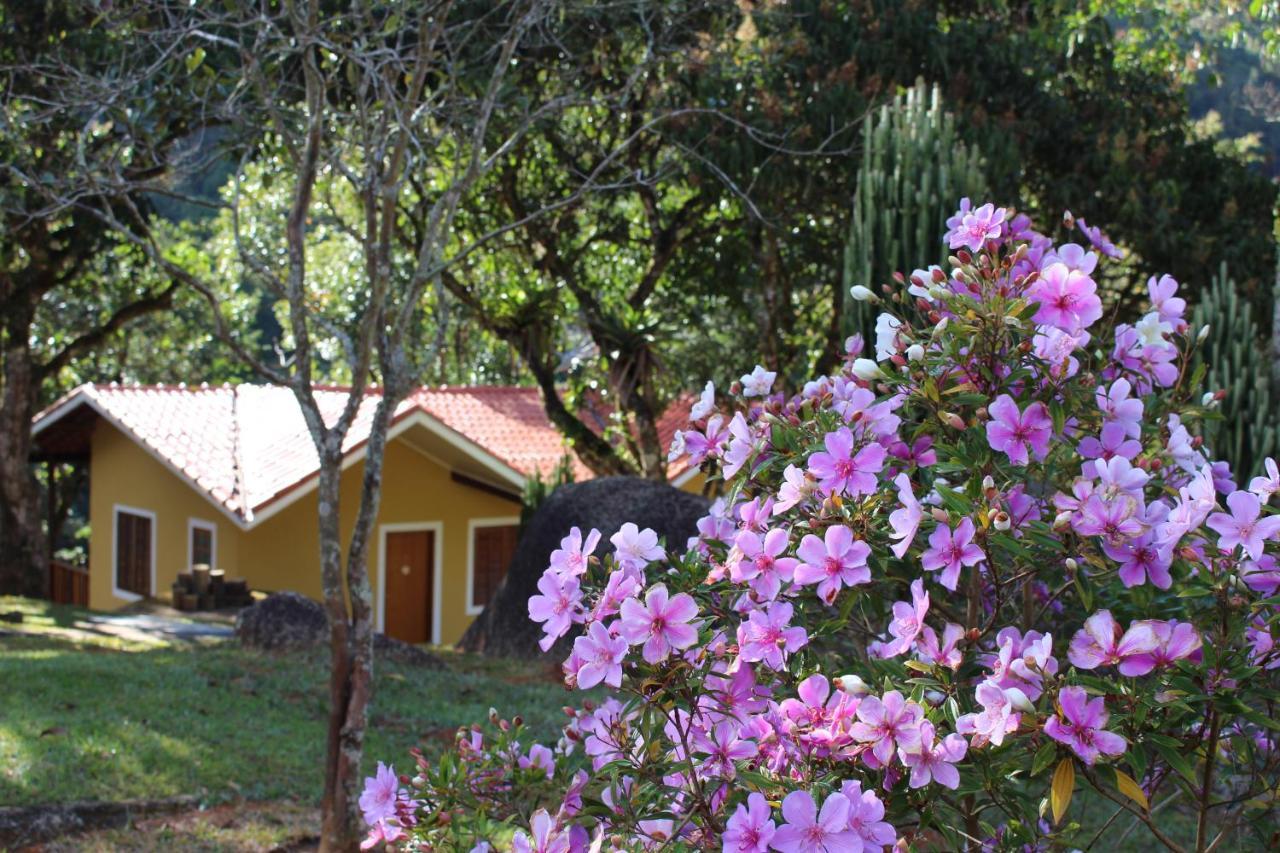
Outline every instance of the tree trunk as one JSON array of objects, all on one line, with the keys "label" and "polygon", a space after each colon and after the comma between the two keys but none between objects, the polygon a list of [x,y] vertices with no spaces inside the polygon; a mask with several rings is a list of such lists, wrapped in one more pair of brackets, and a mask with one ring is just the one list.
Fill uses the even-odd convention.
[{"label": "tree trunk", "polygon": [[5,309],[11,314],[4,319],[3,385],[0,403],[0,593],[44,597],[47,580],[47,548],[42,523],[42,509],[38,484],[30,465],[32,420],[39,382],[29,346],[30,319],[33,312],[11,306]]}]

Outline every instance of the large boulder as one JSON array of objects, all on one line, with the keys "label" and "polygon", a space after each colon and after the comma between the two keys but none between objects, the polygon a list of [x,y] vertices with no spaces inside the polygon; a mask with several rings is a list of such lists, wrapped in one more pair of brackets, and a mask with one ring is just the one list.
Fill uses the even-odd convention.
[{"label": "large boulder", "polygon": [[[235,633],[241,644],[249,648],[275,652],[327,647],[329,641],[327,617],[324,607],[320,603],[295,592],[274,592],[261,601],[237,613]],[[374,651],[380,656],[401,663],[438,669],[444,665],[438,658],[421,648],[378,633],[374,639]]]},{"label": "large boulder", "polygon": [[[655,530],[670,548],[682,551],[689,537],[696,534],[696,523],[709,509],[709,500],[660,483],[636,477],[605,477],[559,487],[547,498],[522,531],[511,566],[485,610],[476,618],[459,643],[460,648],[490,655],[529,659],[542,655],[538,643],[542,633],[538,624],[530,621],[526,603],[537,591],[537,582],[547,568],[550,556],[574,525],[585,533],[593,527],[601,531],[603,537],[596,554],[605,554],[611,547],[608,540],[627,521]],[[561,659],[567,654],[568,637],[550,651]]]}]

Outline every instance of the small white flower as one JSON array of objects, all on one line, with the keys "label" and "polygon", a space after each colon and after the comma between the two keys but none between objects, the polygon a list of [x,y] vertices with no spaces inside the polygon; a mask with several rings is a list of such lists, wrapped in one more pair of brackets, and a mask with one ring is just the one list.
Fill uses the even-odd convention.
[{"label": "small white flower", "polygon": [[763,397],[769,394],[773,383],[776,378],[776,371],[766,371],[764,367],[757,364],[752,372],[741,377],[741,381],[743,388],[743,395],[747,397],[758,396]]},{"label": "small white flower", "polygon": [[1164,334],[1173,332],[1172,323],[1161,321],[1158,312],[1150,312],[1135,324],[1134,328],[1141,338],[1144,346],[1160,348],[1169,348],[1173,346],[1171,342],[1165,339]]},{"label": "small white flower", "polygon": [[850,293],[853,299],[860,302],[877,301],[875,293],[869,288],[863,285],[855,285],[850,288]]},{"label": "small white flower", "polygon": [[858,358],[853,363],[851,370],[856,377],[865,381],[870,381],[884,376],[883,372],[875,361],[867,358]]},{"label": "small white flower", "polygon": [[907,358],[911,361],[918,361],[923,360],[925,353],[923,346],[919,344],[914,344],[906,349]]},{"label": "small white flower", "polygon": [[875,330],[876,334],[876,361],[882,361],[892,356],[896,349],[896,341],[898,330],[903,326],[902,321],[887,313],[881,313],[877,318]]}]

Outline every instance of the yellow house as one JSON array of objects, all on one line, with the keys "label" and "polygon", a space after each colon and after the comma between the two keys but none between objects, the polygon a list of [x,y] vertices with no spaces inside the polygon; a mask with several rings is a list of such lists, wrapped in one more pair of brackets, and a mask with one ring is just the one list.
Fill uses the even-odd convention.
[{"label": "yellow house", "polygon": [[[276,386],[125,386],[81,385],[38,416],[33,427],[38,448],[48,456],[89,458],[89,607],[108,611],[145,597],[166,597],[178,574],[196,563],[208,563],[262,591],[293,590],[315,598],[321,597],[317,524],[317,457],[292,391]],[[381,499],[368,558],[379,630],[412,642],[455,643],[501,581],[514,549],[524,481],[539,472],[547,475],[567,453],[566,445],[547,419],[537,389],[481,386],[418,389],[397,408],[388,434]],[[341,521],[349,535],[358,503],[369,422],[378,399],[376,389],[365,398],[348,437],[341,483]],[[335,420],[348,394],[335,387],[316,392],[326,416]],[[670,472],[674,484],[697,491],[703,479],[698,470],[676,465]],[[664,441],[683,423],[683,405],[663,419]],[[586,467],[568,453],[577,480],[591,477]]]}]

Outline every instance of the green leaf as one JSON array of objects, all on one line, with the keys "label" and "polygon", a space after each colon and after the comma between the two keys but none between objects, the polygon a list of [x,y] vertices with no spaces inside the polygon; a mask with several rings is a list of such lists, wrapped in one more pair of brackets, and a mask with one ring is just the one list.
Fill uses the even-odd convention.
[{"label": "green leaf", "polygon": [[1056,746],[1053,741],[1048,741],[1039,748],[1034,757],[1030,774],[1033,777],[1038,775],[1051,764],[1057,752]]},{"label": "green leaf", "polygon": [[204,61],[206,54],[205,50],[200,47],[196,47],[185,59],[185,65],[188,74],[193,73]]},{"label": "green leaf", "polygon": [[1193,786],[1197,784],[1193,767],[1186,757],[1173,748],[1160,743],[1156,742],[1155,747],[1168,764],[1183,777],[1187,782]]}]

